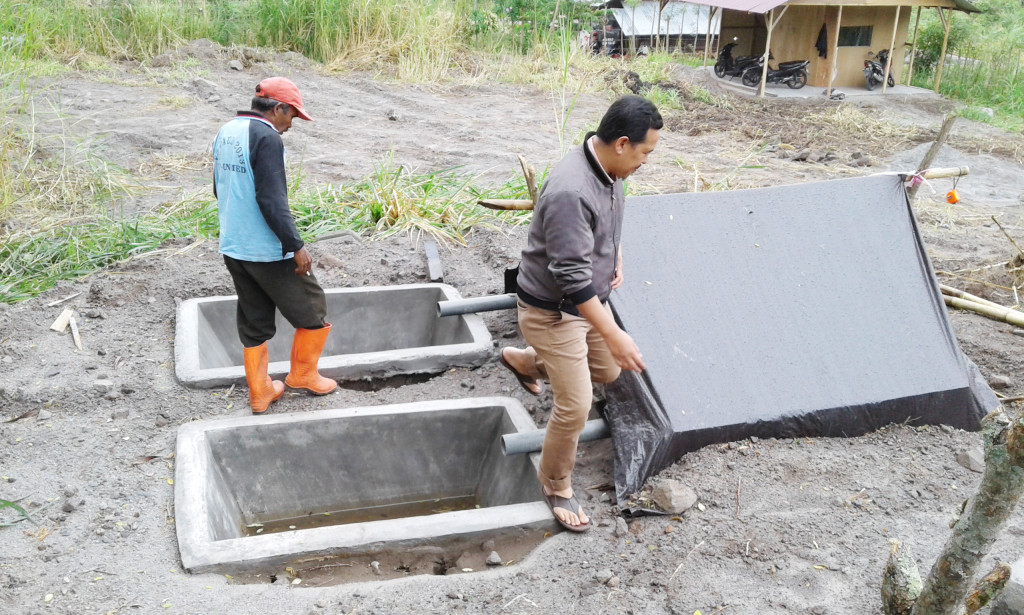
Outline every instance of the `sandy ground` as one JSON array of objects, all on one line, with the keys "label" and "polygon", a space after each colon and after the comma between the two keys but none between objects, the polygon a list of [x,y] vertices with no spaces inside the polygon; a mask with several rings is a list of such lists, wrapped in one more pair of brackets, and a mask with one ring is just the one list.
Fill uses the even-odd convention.
[{"label": "sandy ground", "polygon": [[[175,535],[172,484],[175,429],[184,423],[246,413],[244,391],[190,390],[178,385],[173,374],[174,311],[178,300],[234,293],[213,242],[191,247],[183,240],[166,252],[110,268],[13,306],[0,305],[0,498],[21,500],[40,521],[0,529],[0,613],[295,613],[618,613],[685,614],[880,613],[880,577],[892,537],[907,541],[926,570],[947,536],[949,519],[981,477],[956,462],[957,453],[980,447],[980,435],[936,427],[892,426],[860,438],[744,441],[694,451],[659,477],[680,479],[696,491],[700,504],[680,517],[619,518],[602,486],[612,482],[609,442],[582,445],[577,479],[597,527],[584,536],[555,534],[524,558],[491,570],[450,576],[417,575],[385,569],[386,580],[315,586],[326,578],[292,585],[286,575],[246,581],[215,574],[191,575],[181,571]],[[519,152],[540,168],[558,160],[558,136],[549,92],[502,85],[411,86],[387,84],[361,74],[325,76],[296,55],[269,56],[237,71],[227,67],[234,53],[195,43],[158,68],[123,65],[112,76],[74,74],[50,83],[39,99],[58,98],[77,135],[98,141],[106,155],[152,189],[122,205],[129,214],[204,188],[208,182],[207,149],[218,127],[246,103],[257,79],[281,71],[301,84],[315,124],[299,125],[285,137],[290,157],[301,160],[306,182],[338,182],[362,177],[390,150],[398,164],[424,171],[457,166],[496,182],[513,175]],[[692,190],[695,176],[740,187],[806,181],[913,167],[949,105],[940,100],[857,102],[869,112],[906,127],[906,134],[885,141],[856,130],[823,131],[804,121],[827,103],[794,100],[765,107],[735,98],[728,109],[687,101],[687,111],[666,113],[668,128],[651,163],[635,179],[642,189]],[[1024,241],[1021,138],[961,120],[941,161],[976,169],[957,186],[965,201],[953,207],[939,200],[951,184],[940,182],[914,208],[941,280],[1006,304],[1014,304],[1005,264],[1016,252],[990,216]],[[323,399],[289,393],[271,410],[276,413],[478,395],[508,395],[520,398],[542,426],[551,397],[529,398],[495,361],[476,369],[456,369],[422,381],[345,386]],[[404,237],[375,242],[346,236],[312,244],[314,258],[334,255],[343,265],[315,270],[327,287],[421,282],[427,273],[421,244]],[[467,246],[442,250],[445,280],[469,297],[501,291],[503,268],[516,262],[526,230],[510,227],[472,232]],[[1010,326],[958,311],[949,315],[964,350],[1007,398],[1023,395],[1021,338]],[[81,312],[82,351],[48,327],[63,307],[46,304],[77,292],[70,304]],[[1017,511],[985,562],[1014,561],[1024,554],[1024,517]],[[570,122],[569,138],[595,123],[614,94],[581,96]],[[484,317],[499,346],[520,341],[513,313],[490,313]],[[791,160],[787,152],[814,147],[832,155],[817,163]],[[869,157],[872,167],[853,167],[853,152]],[[339,580],[374,578],[364,567]]]}]

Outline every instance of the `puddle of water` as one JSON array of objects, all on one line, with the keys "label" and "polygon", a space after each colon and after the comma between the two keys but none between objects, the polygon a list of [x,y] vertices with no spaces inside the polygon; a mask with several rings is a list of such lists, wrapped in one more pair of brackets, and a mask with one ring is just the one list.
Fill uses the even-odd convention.
[{"label": "puddle of water", "polygon": [[428,515],[477,508],[481,505],[475,495],[467,495],[385,505],[343,510],[319,512],[297,517],[264,521],[247,525],[241,529],[244,537],[331,526]]}]

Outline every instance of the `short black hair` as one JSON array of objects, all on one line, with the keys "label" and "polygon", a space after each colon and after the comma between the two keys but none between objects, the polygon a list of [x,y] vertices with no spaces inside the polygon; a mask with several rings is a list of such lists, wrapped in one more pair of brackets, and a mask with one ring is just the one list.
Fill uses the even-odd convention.
[{"label": "short black hair", "polygon": [[610,144],[616,141],[621,135],[627,137],[631,143],[639,143],[645,141],[649,129],[660,130],[663,126],[663,120],[656,106],[650,101],[640,96],[634,95],[626,95],[615,101],[605,113],[596,131],[597,136],[606,144]]},{"label": "short black hair", "polygon": [[254,96],[251,103],[251,110],[263,113],[268,113],[274,109],[278,104],[285,104],[270,98]]}]

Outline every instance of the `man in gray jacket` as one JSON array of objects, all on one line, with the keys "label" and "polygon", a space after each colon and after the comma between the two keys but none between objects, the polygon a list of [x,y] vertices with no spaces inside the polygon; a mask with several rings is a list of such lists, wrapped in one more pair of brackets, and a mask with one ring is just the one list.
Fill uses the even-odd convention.
[{"label": "man in gray jacket", "polygon": [[610,292],[623,283],[620,237],[624,205],[623,180],[642,166],[656,146],[663,123],[656,106],[639,96],[626,96],[614,102],[603,117],[596,133],[587,133],[583,145],[569,152],[550,174],[539,195],[518,274],[518,321],[528,348],[503,348],[499,358],[528,392],[536,395],[542,392],[541,378],[551,382],[554,404],[543,445],[538,476],[545,497],[559,523],[569,531],[584,532],[591,526],[570,485],[579,434],[584,426],[592,404],[592,382],[614,382],[622,369],[643,371],[642,355],[631,337],[617,325],[606,303]]}]

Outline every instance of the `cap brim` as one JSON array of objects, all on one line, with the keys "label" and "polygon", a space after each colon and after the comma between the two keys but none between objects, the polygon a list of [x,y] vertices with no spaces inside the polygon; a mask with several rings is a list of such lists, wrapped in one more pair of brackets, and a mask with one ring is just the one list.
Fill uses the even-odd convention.
[{"label": "cap brim", "polygon": [[304,120],[309,121],[314,121],[312,117],[307,114],[301,107],[297,107],[293,105],[293,107],[296,111],[297,117]]}]

